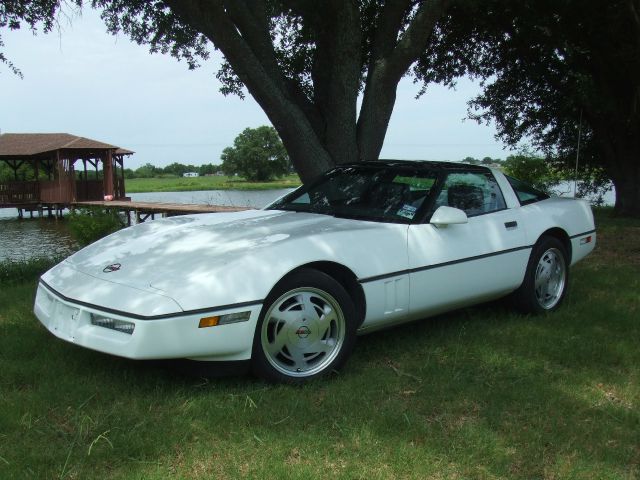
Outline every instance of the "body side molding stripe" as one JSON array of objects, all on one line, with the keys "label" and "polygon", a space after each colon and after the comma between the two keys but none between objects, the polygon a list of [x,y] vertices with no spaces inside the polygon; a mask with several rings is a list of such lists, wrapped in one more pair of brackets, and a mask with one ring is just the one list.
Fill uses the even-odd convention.
[{"label": "body side molding stripe", "polygon": [[574,239],[582,236],[591,234],[596,233],[596,229],[594,229],[592,230],[574,235],[570,237],[570,239]]},{"label": "body side molding stripe", "polygon": [[519,251],[533,248],[533,246],[524,246],[480,255],[436,264],[403,270],[375,276],[358,279],[359,283],[366,283],[370,282],[407,274],[444,267],[456,264],[468,262]]},{"label": "body side molding stripe", "polygon": [[144,320],[152,320],[165,319],[207,313],[211,313],[224,310],[247,307],[263,304],[263,300],[258,300],[218,306],[209,308],[190,310],[167,314],[146,316],[100,306],[85,302],[80,301],[66,296],[57,291],[40,278],[39,283],[52,293],[62,299],[73,304],[86,307],[97,311],[119,315],[135,319]]}]

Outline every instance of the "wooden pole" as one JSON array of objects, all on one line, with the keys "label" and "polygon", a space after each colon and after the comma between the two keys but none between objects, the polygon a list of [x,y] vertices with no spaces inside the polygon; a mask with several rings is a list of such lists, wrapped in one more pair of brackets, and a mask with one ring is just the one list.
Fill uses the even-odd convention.
[{"label": "wooden pole", "polygon": [[104,164],[103,170],[104,176],[103,180],[105,197],[109,196],[113,197],[114,191],[114,180],[113,169],[112,152],[111,150],[107,150],[105,157],[103,160]]}]

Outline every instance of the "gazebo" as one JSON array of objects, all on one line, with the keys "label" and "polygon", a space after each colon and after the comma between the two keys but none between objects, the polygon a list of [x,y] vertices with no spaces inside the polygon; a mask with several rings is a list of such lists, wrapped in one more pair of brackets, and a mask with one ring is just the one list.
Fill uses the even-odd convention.
[{"label": "gazebo", "polygon": [[[5,162],[14,172],[14,180],[0,182],[0,208],[26,208],[36,205],[69,205],[76,202],[107,199],[125,199],[124,168],[124,157],[135,153],[123,148],[94,140],[65,133],[6,133],[0,135],[0,161]],[[19,169],[24,165],[28,165],[32,168],[34,180],[19,179]],[[74,166],[81,160],[83,169],[77,174]],[[95,170],[95,174],[88,171],[88,166]]]}]

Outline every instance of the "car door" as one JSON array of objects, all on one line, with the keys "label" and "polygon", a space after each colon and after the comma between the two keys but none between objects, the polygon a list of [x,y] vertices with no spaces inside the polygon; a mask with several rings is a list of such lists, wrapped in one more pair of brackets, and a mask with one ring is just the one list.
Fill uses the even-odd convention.
[{"label": "car door", "polygon": [[408,235],[408,253],[410,268],[410,313],[413,318],[428,314],[432,314],[498,297],[517,288],[523,279],[530,250],[525,244],[525,232],[520,220],[518,208],[506,208],[504,197],[492,173],[487,170],[473,171],[458,171],[448,173],[434,204],[432,212],[441,206],[448,206],[464,210],[469,222],[438,227],[430,223],[410,225]]}]

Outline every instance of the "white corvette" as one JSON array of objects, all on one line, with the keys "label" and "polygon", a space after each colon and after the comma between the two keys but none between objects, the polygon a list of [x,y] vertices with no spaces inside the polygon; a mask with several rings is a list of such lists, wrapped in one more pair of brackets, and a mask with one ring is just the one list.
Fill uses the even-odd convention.
[{"label": "white corvette", "polygon": [[580,200],[551,198],[521,182],[489,168],[452,163],[381,161],[338,167],[310,185],[301,187],[262,210],[176,217],[137,225],[117,232],[76,253],[41,277],[35,302],[35,314],[55,336],[87,348],[132,359],[184,358],[202,361],[239,362],[272,381],[301,382],[338,368],[347,359],[359,334],[512,294],[521,310],[536,313],[554,310],[561,302],[567,290],[569,267],[593,250],[596,237],[590,205]]}]

